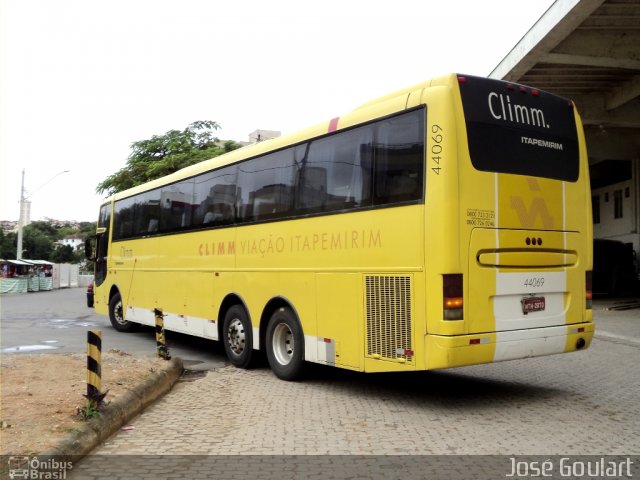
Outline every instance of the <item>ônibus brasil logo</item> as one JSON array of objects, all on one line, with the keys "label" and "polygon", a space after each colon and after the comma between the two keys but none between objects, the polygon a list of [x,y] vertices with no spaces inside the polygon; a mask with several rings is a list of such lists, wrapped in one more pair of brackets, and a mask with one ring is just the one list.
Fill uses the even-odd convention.
[{"label": "\u00f4nibus brasil logo", "polygon": [[9,456],[8,463],[9,477],[12,479],[65,480],[67,477],[67,471],[72,469],[72,462],[68,461],[62,461],[51,458],[41,460],[37,457],[21,456]]}]

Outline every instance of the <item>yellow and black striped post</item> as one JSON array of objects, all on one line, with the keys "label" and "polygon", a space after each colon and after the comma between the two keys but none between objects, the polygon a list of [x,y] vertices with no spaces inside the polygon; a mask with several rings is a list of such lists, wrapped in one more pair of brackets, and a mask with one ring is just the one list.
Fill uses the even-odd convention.
[{"label": "yellow and black striped post", "polygon": [[101,359],[102,335],[100,330],[88,330],[87,357],[87,397],[90,402],[101,394]]},{"label": "yellow and black striped post", "polygon": [[158,356],[166,360],[170,360],[171,358],[168,348],[166,345],[166,340],[164,332],[164,316],[161,310],[154,308],[156,331],[156,339]]}]

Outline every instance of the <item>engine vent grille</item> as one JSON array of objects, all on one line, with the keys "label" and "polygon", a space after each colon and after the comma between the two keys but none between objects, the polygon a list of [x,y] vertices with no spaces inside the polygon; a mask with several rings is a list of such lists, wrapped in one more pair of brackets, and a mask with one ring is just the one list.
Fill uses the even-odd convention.
[{"label": "engine vent grille", "polygon": [[412,334],[411,287],[411,276],[397,276],[367,275],[365,279],[366,287],[366,312],[367,356],[405,363],[411,363],[413,359]]}]

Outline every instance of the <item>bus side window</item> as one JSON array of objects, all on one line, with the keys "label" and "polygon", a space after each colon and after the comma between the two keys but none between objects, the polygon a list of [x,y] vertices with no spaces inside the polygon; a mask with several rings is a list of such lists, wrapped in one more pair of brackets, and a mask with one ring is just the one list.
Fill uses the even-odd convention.
[{"label": "bus side window", "polygon": [[235,201],[237,189],[235,185],[221,184],[215,184],[210,190],[206,200],[205,199],[206,211],[202,223],[216,225],[226,225],[232,223],[234,219],[233,214],[233,208]]},{"label": "bus side window", "polygon": [[115,203],[114,216],[114,230],[113,234],[115,240],[127,238],[133,236],[133,223],[135,204],[134,198],[129,198],[120,200]]},{"label": "bus side window", "polygon": [[420,200],[423,194],[424,170],[424,113],[420,111],[415,111],[405,115],[389,119],[379,123],[376,134],[374,184],[376,205],[381,205]]},{"label": "bus side window", "polygon": [[336,211],[364,207],[371,204],[370,184],[371,172],[371,146],[373,142],[373,128],[369,126],[364,126],[323,138],[311,142],[306,163],[302,174],[303,184],[299,190],[299,208],[311,211]]},{"label": "bus side window", "polygon": [[399,200],[415,200],[418,189],[417,172],[405,169],[400,172],[392,176],[389,189],[389,195],[391,198],[395,198]]},{"label": "bus side window", "polygon": [[298,199],[298,208],[312,211],[321,210],[324,208],[326,201],[327,172],[325,168],[317,167],[308,167],[301,171],[299,182]]},{"label": "bus side window", "polygon": [[236,199],[239,194],[239,189],[235,186],[237,166],[233,165],[196,176],[194,182],[192,215],[191,224],[196,228],[230,224],[235,221],[234,210]]},{"label": "bus side window", "polygon": [[293,148],[283,150],[252,159],[242,163],[239,169],[238,182],[242,194],[237,194],[238,204],[238,222],[249,222],[259,220],[282,218],[291,215],[293,204],[293,197],[296,167],[294,163]]},{"label": "bus side window", "polygon": [[150,219],[149,222],[147,231],[150,233],[153,233],[158,231],[158,219]]},{"label": "bus side window", "polygon": [[194,192],[194,180],[187,180],[181,182],[162,187],[160,195],[160,215],[159,230],[163,232],[168,232],[178,230],[190,226],[191,222],[192,208],[192,203]]}]

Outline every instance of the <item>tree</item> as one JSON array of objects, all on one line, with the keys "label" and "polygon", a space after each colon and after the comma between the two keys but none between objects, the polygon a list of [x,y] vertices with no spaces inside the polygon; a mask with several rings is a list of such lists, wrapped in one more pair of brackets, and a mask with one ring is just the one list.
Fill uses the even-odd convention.
[{"label": "tree", "polygon": [[96,187],[97,193],[113,194],[169,174],[183,168],[232,150],[242,146],[234,142],[226,142],[222,147],[218,145],[219,141],[214,135],[215,130],[220,128],[217,122],[211,121],[195,121],[183,130],[171,130],[160,136],[154,135],[150,139],[137,141],[131,145],[132,152],[127,159],[126,166],[108,177]]},{"label": "tree", "polygon": [[225,153],[242,147],[242,145],[232,140],[229,140],[224,143],[224,149]]},{"label": "tree", "polygon": [[37,228],[32,228],[31,224],[23,229],[23,258],[48,260],[52,254],[53,248],[53,242],[52,238],[48,236],[41,230]]},{"label": "tree", "polygon": [[54,226],[51,222],[43,221],[34,221],[25,226],[25,230],[36,230],[44,235],[48,237],[53,241],[59,240],[66,233],[61,229],[64,227],[58,227]]},{"label": "tree", "polygon": [[[83,250],[79,252],[68,246],[55,247],[56,242],[66,235],[79,234],[84,237],[95,234],[96,228],[96,222],[84,222],[79,225],[79,230],[67,225],[59,226],[47,221],[34,221],[23,228],[23,258],[52,261],[56,263],[80,263],[84,258]],[[17,234],[12,232],[5,234],[0,228],[0,259],[16,259],[17,243]]]},{"label": "tree", "polygon": [[17,249],[17,235],[13,232],[6,234],[0,228],[0,259],[10,259],[15,258]]},{"label": "tree", "polygon": [[[23,258],[38,259],[48,260],[53,249],[53,242],[58,239],[56,228],[45,222],[35,222],[24,227],[23,232]],[[15,259],[17,251],[17,234],[12,232],[5,235],[0,229],[0,258],[5,259]]]},{"label": "tree", "polygon": [[95,222],[80,222],[79,225],[79,232],[76,233],[78,233],[87,236],[95,234],[97,225],[97,222],[93,221]]},{"label": "tree", "polygon": [[52,262],[57,263],[80,263],[81,259],[71,246],[67,245],[63,245],[56,248],[52,253],[50,258]]}]

